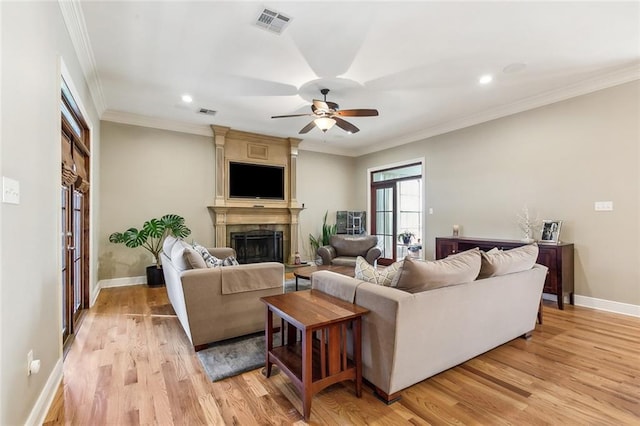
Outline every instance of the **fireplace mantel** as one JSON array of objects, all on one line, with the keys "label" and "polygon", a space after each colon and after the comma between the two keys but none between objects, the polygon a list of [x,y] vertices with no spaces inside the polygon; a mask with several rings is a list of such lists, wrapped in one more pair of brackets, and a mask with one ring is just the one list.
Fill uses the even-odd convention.
[{"label": "fireplace mantel", "polygon": [[[228,227],[249,225],[266,226],[282,226],[286,229],[285,258],[291,262],[298,249],[298,222],[299,214],[302,209],[297,202],[297,167],[298,145],[301,140],[293,138],[281,138],[234,130],[227,127],[211,126],[214,133],[216,164],[215,174],[216,178],[214,205],[208,207],[213,214],[215,234],[215,245],[221,247],[230,246]],[[237,161],[269,165],[277,165],[285,167],[285,196],[283,200],[252,200],[233,199],[229,197],[228,169],[230,161]]]}]

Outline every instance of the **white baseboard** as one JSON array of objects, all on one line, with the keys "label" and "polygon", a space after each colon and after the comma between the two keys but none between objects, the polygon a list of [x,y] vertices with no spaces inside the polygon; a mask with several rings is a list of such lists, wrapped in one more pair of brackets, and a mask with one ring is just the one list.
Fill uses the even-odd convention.
[{"label": "white baseboard", "polygon": [[599,310],[637,317],[640,317],[640,305],[636,305],[596,298],[578,295],[574,295],[574,301],[577,306],[587,307]]},{"label": "white baseboard", "polygon": [[94,292],[93,296],[90,301],[89,308],[93,307],[96,302],[101,290],[101,286],[99,281],[96,286],[96,290]]},{"label": "white baseboard", "polygon": [[126,286],[137,285],[146,285],[147,281],[145,276],[139,276],[135,277],[126,277],[113,279],[101,280],[97,283],[99,288],[106,288]]},{"label": "white baseboard", "polygon": [[50,375],[44,387],[30,413],[25,423],[26,426],[37,425],[42,425],[50,408],[58,388],[63,378],[63,359],[59,358]]},{"label": "white baseboard", "polygon": [[[599,310],[631,316],[640,317],[640,306],[636,305],[596,298],[578,295],[574,295],[574,304],[577,306],[586,307]],[[545,300],[557,302],[557,297],[556,295],[544,293],[542,298]],[[564,303],[566,304],[570,303],[568,295],[564,296]]]}]

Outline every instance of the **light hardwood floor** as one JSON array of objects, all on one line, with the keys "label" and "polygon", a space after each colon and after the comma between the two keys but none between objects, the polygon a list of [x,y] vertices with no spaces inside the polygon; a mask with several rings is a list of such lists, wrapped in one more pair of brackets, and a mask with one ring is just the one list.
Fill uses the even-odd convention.
[{"label": "light hardwood floor", "polygon": [[[366,385],[361,400],[356,397],[351,382],[332,386],[314,397],[310,422],[314,424],[368,424],[385,425],[408,424],[447,424],[518,425],[542,424],[565,425],[640,425],[640,319],[571,306],[562,311],[549,304],[544,306],[544,324],[537,326],[531,340],[517,339],[463,364],[403,390],[401,401],[388,406],[377,400]],[[284,374],[276,374],[267,380],[258,370],[215,383],[209,381],[168,302],[165,289],[133,286],[102,290],[96,305],[89,311],[64,363],[64,379],[44,424],[104,425],[293,424],[303,424],[300,399]]]}]

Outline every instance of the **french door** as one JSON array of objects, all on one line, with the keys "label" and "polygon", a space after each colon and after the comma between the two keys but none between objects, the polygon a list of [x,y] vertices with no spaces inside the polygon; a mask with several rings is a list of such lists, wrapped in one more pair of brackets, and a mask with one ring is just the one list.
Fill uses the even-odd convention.
[{"label": "french door", "polygon": [[396,188],[395,183],[380,183],[372,186],[371,194],[372,204],[372,234],[378,236],[378,246],[382,252],[381,256],[378,260],[378,264],[387,265],[393,262],[395,258],[395,254],[396,223],[397,219],[396,212],[397,203],[396,198]]},{"label": "french door", "polygon": [[[377,262],[382,265],[387,265],[409,254],[419,253],[422,249],[422,244],[421,240],[423,231],[422,224],[422,164],[417,163],[388,169],[371,172],[371,191],[372,235],[378,236],[378,246],[383,253]],[[397,241],[399,233],[409,233],[414,236],[406,243]]]},{"label": "french door", "polygon": [[61,137],[62,166],[61,203],[61,247],[62,269],[61,273],[62,291],[62,339],[66,350],[79,323],[83,309],[88,308],[89,302],[89,245],[88,230],[89,206],[87,201],[89,192],[89,130],[68,88],[63,79],[61,103],[62,120]]}]

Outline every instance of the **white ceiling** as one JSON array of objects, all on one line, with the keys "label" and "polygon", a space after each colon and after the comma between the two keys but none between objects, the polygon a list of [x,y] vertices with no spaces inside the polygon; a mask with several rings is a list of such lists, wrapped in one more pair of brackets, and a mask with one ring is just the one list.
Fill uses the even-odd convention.
[{"label": "white ceiling", "polygon": [[[170,123],[200,128],[212,124],[276,136],[304,138],[300,148],[354,155],[371,152],[640,78],[640,2],[401,2],[339,1],[284,2],[154,1],[150,2],[81,1],[76,9],[89,60],[84,67],[95,93],[101,93],[105,119],[128,122]],[[327,99],[338,103],[341,108],[378,108],[379,117],[347,118],[362,130],[353,136],[336,127],[324,134],[316,128],[304,136],[297,132],[312,119],[308,117],[274,119],[270,116],[310,112],[310,100],[321,97],[319,88],[332,89]],[[253,25],[265,6],[291,17],[292,21],[280,36]],[[527,64],[520,72],[505,73],[503,69],[513,63]],[[495,77],[492,83],[482,86],[477,79],[487,72]],[[218,111],[213,117],[196,113],[202,107]],[[188,106],[179,99],[187,92],[195,101]]]}]

